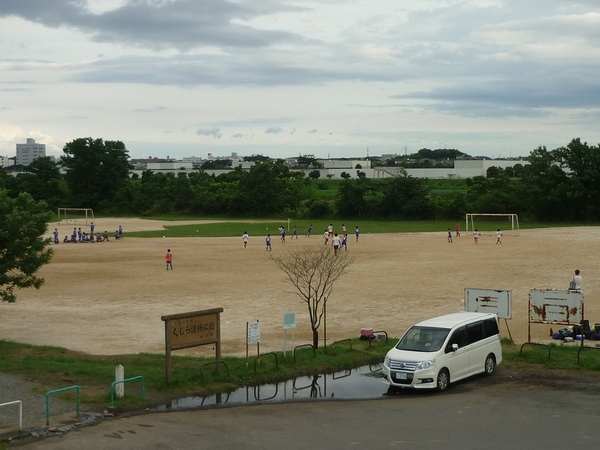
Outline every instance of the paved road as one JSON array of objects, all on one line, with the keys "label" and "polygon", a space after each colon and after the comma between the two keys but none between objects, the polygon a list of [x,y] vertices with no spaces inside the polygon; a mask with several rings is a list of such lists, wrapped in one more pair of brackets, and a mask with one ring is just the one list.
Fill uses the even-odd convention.
[{"label": "paved road", "polygon": [[532,379],[530,384],[491,381],[484,378],[454,386],[444,394],[401,393],[375,400],[355,401],[327,401],[252,405],[183,412],[160,413],[122,418],[79,429],[64,436],[31,443],[23,447],[29,450],[76,449],[80,450],[127,449],[161,450],[201,448],[218,449],[327,449],[438,448],[462,450],[475,449],[525,449],[600,448],[600,403],[596,381],[584,389],[544,386]]}]

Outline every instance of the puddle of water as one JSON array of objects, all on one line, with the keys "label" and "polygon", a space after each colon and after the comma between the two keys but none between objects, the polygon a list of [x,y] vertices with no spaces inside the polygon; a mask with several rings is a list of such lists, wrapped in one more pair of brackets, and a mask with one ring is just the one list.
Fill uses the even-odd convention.
[{"label": "puddle of water", "polygon": [[301,377],[274,384],[270,384],[253,387],[245,387],[229,392],[214,394],[207,396],[193,396],[181,398],[155,408],[156,411],[165,411],[186,409],[228,404],[232,405],[262,402],[271,402],[308,399],[322,399],[333,398],[354,399],[375,398],[387,394],[388,388],[381,380],[381,365],[372,365],[330,374],[324,374],[306,377]]}]

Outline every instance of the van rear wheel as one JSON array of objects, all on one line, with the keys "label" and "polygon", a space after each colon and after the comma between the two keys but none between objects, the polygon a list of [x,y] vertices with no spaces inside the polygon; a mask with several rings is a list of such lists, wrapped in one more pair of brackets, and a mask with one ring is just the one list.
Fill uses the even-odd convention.
[{"label": "van rear wheel", "polygon": [[450,382],[450,380],[449,373],[447,369],[443,368],[438,372],[437,379],[436,387],[439,392],[442,392],[448,389]]},{"label": "van rear wheel", "polygon": [[486,358],[484,366],[484,372],[486,376],[488,376],[492,375],[495,370],[496,363],[495,358],[493,354],[489,354]]}]

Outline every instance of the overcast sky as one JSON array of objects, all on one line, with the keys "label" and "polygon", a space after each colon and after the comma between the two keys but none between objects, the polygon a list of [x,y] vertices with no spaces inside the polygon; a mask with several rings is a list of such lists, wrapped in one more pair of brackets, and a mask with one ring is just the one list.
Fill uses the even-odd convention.
[{"label": "overcast sky", "polygon": [[524,156],[541,144],[550,149],[565,145],[576,136],[593,145],[600,143],[600,0],[589,0],[59,0],[0,0],[0,155],[15,156],[15,144],[30,138],[47,145],[48,154],[59,156],[65,143],[82,136],[124,141],[131,157],[229,156],[232,152],[280,157],[313,154],[318,157],[349,157],[414,152],[422,148],[455,148],[472,155]]}]

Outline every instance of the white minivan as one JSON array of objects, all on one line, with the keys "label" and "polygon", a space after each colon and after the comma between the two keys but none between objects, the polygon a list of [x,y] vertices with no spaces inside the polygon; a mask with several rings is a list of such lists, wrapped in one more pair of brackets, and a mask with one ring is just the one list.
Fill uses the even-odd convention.
[{"label": "white minivan", "polygon": [[501,339],[496,315],[489,313],[460,312],[429,319],[413,325],[387,354],[384,361],[383,382],[393,387],[412,388],[436,388],[440,391],[446,390],[451,383],[478,373],[493,374],[496,365],[502,361]]}]

